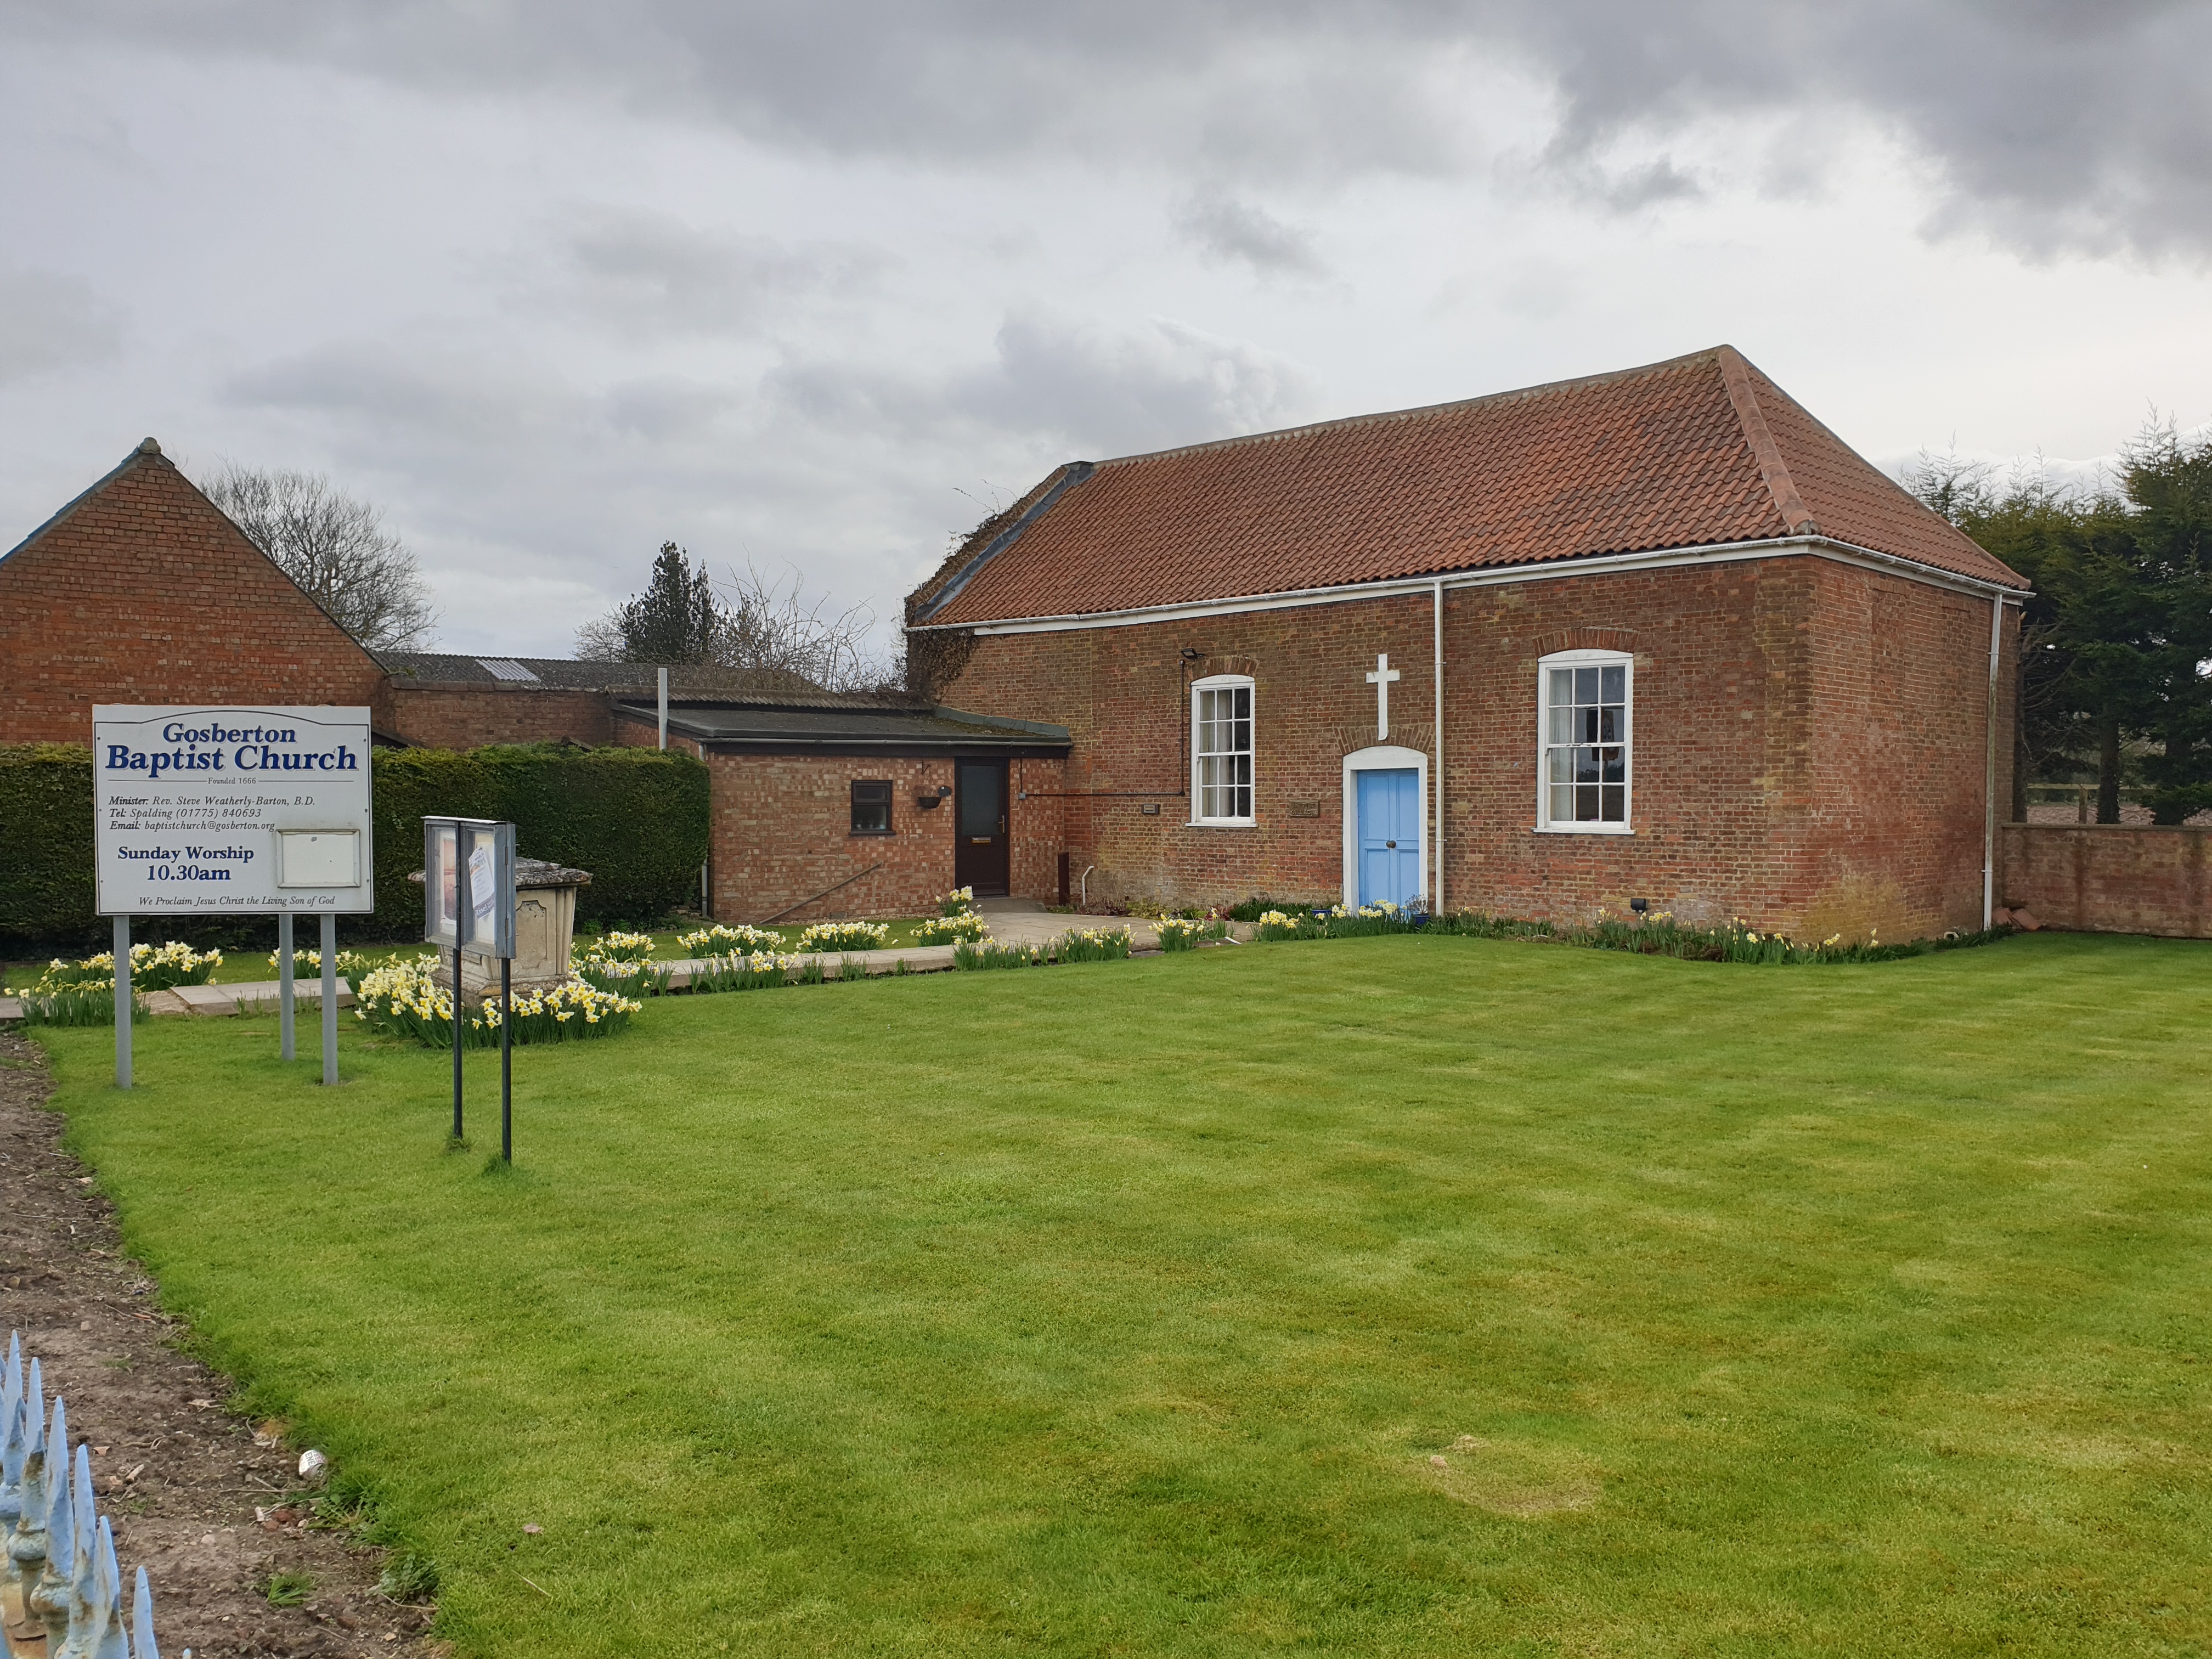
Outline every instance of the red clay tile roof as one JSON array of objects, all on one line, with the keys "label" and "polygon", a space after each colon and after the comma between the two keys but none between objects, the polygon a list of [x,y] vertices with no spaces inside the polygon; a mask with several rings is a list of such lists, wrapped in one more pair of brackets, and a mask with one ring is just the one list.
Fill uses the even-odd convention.
[{"label": "red clay tile roof", "polygon": [[1443,405],[1350,419],[1059,470],[952,556],[908,601],[915,625],[946,625],[1122,611],[1625,553],[1722,544],[1810,533],[1990,582],[2025,587],[2020,578],[1851,450],[1729,346],[1655,365]]}]

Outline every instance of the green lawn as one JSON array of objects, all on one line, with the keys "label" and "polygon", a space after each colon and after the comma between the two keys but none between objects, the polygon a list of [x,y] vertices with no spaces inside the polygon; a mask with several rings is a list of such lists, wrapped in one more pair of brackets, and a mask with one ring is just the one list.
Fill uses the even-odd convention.
[{"label": "green lawn", "polygon": [[152,1021],[137,1029],[138,1091],[110,1089],[107,1031],[48,1032],[76,1145],[121,1204],[130,1240],[261,1409],[289,1412],[446,1571],[441,1626],[465,1656],[846,1655],[2178,1655],[2212,1651],[2210,946],[2045,935],[1880,966],[1751,969],[1513,943],[1406,937],[1210,951],[1129,963],[656,1000],[617,1041],[517,1053],[520,1169],[494,1173],[495,1054],[471,1057],[473,1152],[445,1152],[447,1055],[347,1042],[342,1091],[277,1063],[273,1019]]}]

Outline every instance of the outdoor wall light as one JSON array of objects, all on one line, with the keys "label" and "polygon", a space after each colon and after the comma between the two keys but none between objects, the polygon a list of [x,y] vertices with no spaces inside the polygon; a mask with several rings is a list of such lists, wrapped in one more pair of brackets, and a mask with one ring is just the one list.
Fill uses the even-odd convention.
[{"label": "outdoor wall light", "polygon": [[1646,915],[1649,908],[1649,901],[1642,897],[1634,897],[1630,900],[1629,906],[1631,911],[1639,915]]}]

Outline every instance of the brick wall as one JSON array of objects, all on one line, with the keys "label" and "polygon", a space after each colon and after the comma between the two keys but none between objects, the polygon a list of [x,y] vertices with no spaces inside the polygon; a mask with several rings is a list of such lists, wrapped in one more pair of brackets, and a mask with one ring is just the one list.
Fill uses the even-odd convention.
[{"label": "brick wall", "polygon": [[412,744],[448,749],[467,749],[489,744],[561,740],[595,745],[616,741],[610,697],[600,692],[525,685],[420,683],[395,678],[389,684],[390,729]]},{"label": "brick wall", "polygon": [[2212,879],[2208,879],[2208,852],[2212,852],[2212,831],[2202,828],[2125,825],[2052,825],[2014,823],[2003,826],[2000,902],[2027,909],[2045,926],[2068,929],[2197,938],[2212,937]]},{"label": "brick wall", "polygon": [[[783,918],[791,923],[843,917],[890,918],[935,914],[937,898],[954,885],[954,805],[936,791],[955,785],[952,757],[885,759],[878,757],[789,756],[717,752],[672,733],[671,744],[702,754],[713,779],[710,881],[716,920],[758,923],[819,892],[826,896]],[[1011,894],[1054,902],[1061,847],[1062,764],[1056,758],[1008,761]],[[892,784],[892,834],[854,836],[851,830],[850,787],[855,780],[889,780]],[[617,718],[614,740],[647,747],[658,742],[654,726]],[[942,799],[933,809],[916,805],[923,794]],[[832,892],[824,890],[856,874],[861,878]]]},{"label": "brick wall", "polygon": [[[709,752],[707,757],[714,779],[712,881],[717,919],[759,922],[863,871],[878,869],[784,917],[793,922],[847,916],[877,918],[934,914],[936,898],[953,885],[955,813],[951,798],[928,810],[915,803],[955,781],[952,759],[765,756]],[[1011,803],[1012,890],[1017,896],[1051,902],[1057,873],[1057,802],[1018,799]],[[856,836],[851,831],[850,785],[860,779],[888,779],[893,786],[892,834]],[[1061,765],[1056,761],[1027,760],[1011,764],[1031,789],[1057,787]]]},{"label": "brick wall", "polygon": [[[1522,915],[1576,920],[1638,896],[1691,919],[1745,918],[1799,933],[1911,934],[1979,923],[1990,612],[1986,602],[1823,560],[1799,557],[1505,585],[1446,593],[1446,903]],[[1092,895],[1224,903],[1257,893],[1300,901],[1335,897],[1342,886],[1343,755],[1376,742],[1375,690],[1364,678],[1382,651],[1403,675],[1391,688],[1394,742],[1432,754],[1431,599],[1418,595],[1176,623],[985,638],[941,698],[956,708],[1066,723],[1073,733],[1065,831],[1075,870],[1096,864]],[[1628,650],[1635,656],[1635,835],[1601,836],[1536,833],[1537,658],[1579,644]],[[1237,829],[1188,826],[1188,681],[1214,672],[1249,672],[1255,678],[1257,826]],[[1998,799],[2009,798],[2010,725],[2002,724]]]},{"label": "brick wall", "polygon": [[388,718],[381,669],[161,456],[137,453],[35,538],[0,562],[0,742],[55,741],[90,744],[95,702],[369,705],[383,726]]}]

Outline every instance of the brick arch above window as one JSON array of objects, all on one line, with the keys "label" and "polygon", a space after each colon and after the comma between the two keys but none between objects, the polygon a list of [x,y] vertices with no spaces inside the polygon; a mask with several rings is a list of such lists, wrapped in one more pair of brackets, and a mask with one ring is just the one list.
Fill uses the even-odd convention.
[{"label": "brick arch above window", "polygon": [[1612,651],[1633,655],[1638,638],[1635,630],[1607,628],[1573,628],[1552,630],[1534,636],[1530,642],[1535,655],[1541,657],[1562,651],[1585,649]]},{"label": "brick arch above window", "polygon": [[1190,664],[1190,679],[1194,680],[1223,676],[1240,676],[1256,678],[1258,667],[1257,659],[1248,656],[1228,654],[1208,654]]}]

